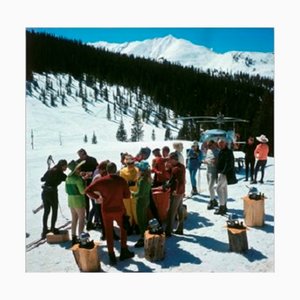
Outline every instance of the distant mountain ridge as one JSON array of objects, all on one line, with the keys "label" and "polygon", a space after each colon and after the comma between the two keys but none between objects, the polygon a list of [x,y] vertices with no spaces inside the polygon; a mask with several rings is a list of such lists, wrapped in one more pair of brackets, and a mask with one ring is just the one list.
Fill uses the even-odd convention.
[{"label": "distant mountain ridge", "polygon": [[223,54],[219,54],[203,46],[196,45],[187,40],[175,38],[171,35],[167,36],[162,38],[147,39],[149,40],[120,43],[110,43],[101,41],[88,44],[97,48],[104,48],[112,52],[130,55],[152,59],[159,61],[163,61],[165,60],[185,66],[192,66],[203,71],[233,73],[233,74],[242,72],[251,75],[258,75],[273,79],[274,77],[274,53],[254,52],[230,51]]}]

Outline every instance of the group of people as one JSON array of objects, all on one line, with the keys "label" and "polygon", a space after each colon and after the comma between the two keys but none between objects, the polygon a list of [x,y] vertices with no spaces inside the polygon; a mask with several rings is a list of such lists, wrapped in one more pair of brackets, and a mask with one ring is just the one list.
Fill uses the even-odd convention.
[{"label": "group of people", "polygon": [[264,173],[268,155],[269,153],[268,138],[263,134],[255,138],[260,143],[256,144],[253,136],[249,137],[242,151],[245,153],[245,181],[248,181],[250,174],[250,184],[256,184],[257,180],[258,172],[261,171],[261,177],[259,183],[264,184]]},{"label": "group of people", "polygon": [[[194,141],[187,153],[186,163],[182,153],[184,144],[174,141],[172,153],[167,145],[161,149],[157,147],[151,151],[148,147],[142,148],[136,156],[126,153],[121,153],[120,157],[121,167],[119,171],[115,163],[108,160],[104,160],[98,163],[96,159],[88,155],[84,148],[77,151],[79,158],[68,162],[62,158],[54,167],[48,169],[41,179],[44,183],[42,193],[42,198],[44,206],[42,238],[46,238],[47,232],[60,233],[55,226],[57,218],[58,202],[57,186],[65,180],[65,187],[72,220],[71,224],[72,244],[78,243],[80,234],[85,230],[102,229],[102,240],[106,240],[110,264],[114,266],[117,262],[114,249],[114,240],[120,240],[121,248],[119,260],[123,260],[133,257],[134,253],[127,248],[127,236],[136,233],[139,237],[134,247],[144,247],[144,234],[147,229],[149,218],[156,218],[164,230],[166,237],[170,237],[173,233],[183,235],[184,221],[183,199],[185,195],[186,175],[186,170],[189,171],[193,195],[198,194],[196,175],[203,163],[207,165],[207,176],[210,198],[207,209],[216,209],[214,214],[227,214],[227,185],[236,183],[233,151],[229,149],[225,139],[220,139],[216,142],[212,140],[208,142],[205,150],[200,150],[198,142]],[[169,192],[170,198],[170,204],[166,220],[161,220],[154,201],[152,192],[158,189]],[[258,168],[262,168],[262,182],[263,178],[263,171],[266,161],[265,141],[256,147],[254,154],[258,160],[253,179],[253,170],[250,166],[251,180],[256,181]],[[113,225],[114,221],[118,224],[120,231],[120,238],[116,233]],[[245,148],[246,157],[250,151],[250,138]],[[52,208],[51,227],[48,229],[47,222]],[[248,177],[248,157],[246,163],[246,180]],[[151,164],[147,161],[152,152],[153,158]],[[67,169],[71,170],[69,174],[64,174]],[[215,193],[215,184],[218,197],[218,202]],[[174,228],[176,219],[178,220],[176,229]]]}]

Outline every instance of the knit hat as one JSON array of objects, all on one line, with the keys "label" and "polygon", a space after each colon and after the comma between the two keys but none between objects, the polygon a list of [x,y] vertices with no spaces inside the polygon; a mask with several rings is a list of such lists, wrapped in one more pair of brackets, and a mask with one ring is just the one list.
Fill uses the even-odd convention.
[{"label": "knit hat", "polygon": [[73,160],[69,162],[68,167],[71,171],[69,175],[69,176],[74,174],[76,170],[82,166],[86,161],[85,160],[78,162],[77,162]]},{"label": "knit hat", "polygon": [[194,140],[196,141],[193,141],[192,146],[199,146],[198,141]]},{"label": "knit hat", "polygon": [[260,136],[255,138],[260,142],[263,143],[267,143],[268,142],[268,138],[264,135],[263,134]]},{"label": "knit hat", "polygon": [[149,164],[146,160],[143,160],[135,164],[136,167],[141,171],[142,171],[142,172],[150,169],[150,165]]}]

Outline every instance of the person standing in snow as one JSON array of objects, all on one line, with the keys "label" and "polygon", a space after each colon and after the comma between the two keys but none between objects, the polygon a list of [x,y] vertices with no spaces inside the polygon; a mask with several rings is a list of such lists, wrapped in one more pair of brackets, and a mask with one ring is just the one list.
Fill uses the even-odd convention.
[{"label": "person standing in snow", "polygon": [[126,180],[115,173],[117,173],[117,167],[113,162],[109,162],[106,169],[109,174],[93,182],[85,189],[85,193],[98,202],[101,203],[101,207],[106,234],[108,252],[109,256],[109,263],[114,266],[117,262],[114,250],[113,229],[113,223],[115,220],[120,228],[121,236],[121,243],[120,260],[123,260],[134,257],[134,253],[128,250],[127,243],[127,233],[123,225],[123,217],[126,213],[123,199],[130,198],[130,191]]},{"label": "person standing in snow", "polygon": [[170,152],[170,148],[168,146],[164,146],[162,149],[162,157],[166,159],[167,159]]},{"label": "person standing in snow", "polygon": [[256,146],[254,142],[254,138],[251,136],[247,139],[247,143],[244,145],[243,150],[244,154],[245,152],[245,181],[248,181],[249,175],[249,168],[250,170],[250,181],[252,182],[254,178],[254,170],[255,160],[254,151],[256,147]]},{"label": "person standing in snow", "polygon": [[148,222],[147,213],[150,202],[151,186],[151,175],[150,166],[148,162],[143,160],[135,164],[139,171],[139,175],[137,185],[137,191],[133,193],[133,197],[134,196],[136,200],[136,204],[137,220],[140,232],[141,237],[134,246],[137,248],[144,246],[144,234],[147,228]]},{"label": "person standing in snow", "polygon": [[[68,164],[68,168],[72,171],[68,175],[66,179],[65,189],[68,196],[68,205],[70,209],[71,213],[71,223],[72,245],[73,245],[79,242],[78,238],[83,231],[84,233],[85,219],[85,205],[86,205],[84,196],[85,182],[80,174],[81,170],[81,166],[86,162],[84,160],[78,163],[73,160]],[[75,234],[77,230],[78,235]]]},{"label": "person standing in snow", "polygon": [[[59,230],[55,226],[57,220],[58,204],[59,203],[58,198],[58,192],[57,187],[61,182],[66,180],[66,176],[65,172],[67,168],[67,160],[62,159],[53,167],[46,172],[41,179],[42,182],[45,182],[42,188],[43,190],[41,195],[44,207],[43,220],[43,230],[41,236],[43,238],[45,238],[47,233],[51,232],[55,234],[59,234]],[[49,215],[52,208],[51,226],[49,231],[47,224]]]},{"label": "person standing in snow", "polygon": [[[125,179],[128,185],[131,192],[136,192],[137,190],[138,170],[135,166],[134,163],[135,163],[134,159],[131,155],[127,155],[124,161],[126,165],[126,167],[122,168],[119,173],[120,176]],[[129,198],[124,198],[124,203],[127,215],[129,216],[130,220],[131,227],[129,231],[128,230],[126,234],[131,235],[135,229],[135,233],[139,234],[139,229],[137,224],[136,205],[136,201],[135,197],[131,194]]]},{"label": "person standing in snow", "polygon": [[264,183],[263,178],[264,180],[264,172],[267,161],[268,153],[269,153],[268,138],[264,135],[263,134],[260,136],[255,138],[260,142],[256,147],[254,153],[255,157],[257,161],[255,167],[254,176],[254,180],[252,183],[256,184],[257,182],[257,177],[259,169],[261,170],[261,178],[259,182],[262,183]]},{"label": "person standing in snow", "polygon": [[185,161],[182,153],[183,152],[183,148],[184,148],[182,143],[180,142],[174,142],[173,144],[173,148],[178,155],[179,161],[182,165],[185,165]]},{"label": "person standing in snow", "polygon": [[194,195],[198,194],[196,176],[198,170],[200,173],[200,169],[203,157],[197,141],[193,141],[193,143],[190,150],[188,151],[187,155],[188,161],[187,166],[190,174],[190,178],[192,187],[192,191],[191,194]]},{"label": "person standing in snow", "polygon": [[220,204],[219,208],[213,214],[225,215],[227,211],[228,186],[228,185],[237,183],[237,180],[235,174],[234,158],[233,151],[228,148],[226,140],[221,137],[218,141],[218,146],[220,150],[217,161],[217,168],[218,178],[216,191],[217,191],[218,196]]},{"label": "person standing in snow", "polygon": [[215,198],[215,185],[217,181],[217,168],[216,168],[218,153],[219,155],[219,150],[215,141],[214,140],[210,140],[207,144],[206,156],[203,162],[207,165],[207,172],[206,174],[209,192],[210,196],[210,200],[208,205],[207,208],[209,210],[213,209],[213,208],[218,206],[218,202]]},{"label": "person standing in snow", "polygon": [[176,215],[178,215],[178,224],[177,228],[175,232],[176,234],[183,235],[184,220],[183,207],[183,199],[185,192],[185,172],[186,174],[185,168],[178,160],[178,155],[175,151],[169,154],[169,162],[172,167],[171,172],[171,177],[169,181],[164,185],[164,188],[170,188],[170,207],[168,211],[167,222],[165,231],[166,237],[170,237],[172,234]]},{"label": "person standing in snow", "polygon": [[[86,161],[85,162],[81,169],[82,173],[81,175],[85,181],[85,184],[88,185],[92,182],[92,176],[98,165],[98,164],[97,160],[93,157],[92,157],[87,154],[86,150],[81,148],[77,152],[79,158],[76,162],[78,163],[82,161]],[[85,199],[86,203],[85,207],[86,211],[86,218],[88,218],[90,209],[90,199],[85,194]]]}]

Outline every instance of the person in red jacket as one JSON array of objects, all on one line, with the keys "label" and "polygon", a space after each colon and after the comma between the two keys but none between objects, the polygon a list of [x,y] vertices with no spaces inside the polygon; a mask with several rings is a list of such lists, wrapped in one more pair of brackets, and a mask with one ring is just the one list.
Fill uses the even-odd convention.
[{"label": "person in red jacket", "polygon": [[171,177],[165,186],[165,188],[170,188],[171,197],[170,200],[170,207],[168,212],[166,229],[165,230],[166,237],[170,237],[173,231],[173,228],[176,215],[178,214],[178,226],[175,232],[175,234],[183,235],[184,218],[183,211],[183,199],[185,192],[185,184],[186,182],[185,177],[186,171],[185,166],[180,163],[179,162],[178,154],[175,152],[169,153],[169,162],[172,166],[171,173]]},{"label": "person in red jacket", "polygon": [[90,197],[94,199],[99,203],[101,203],[101,207],[104,225],[105,226],[107,243],[110,264],[114,266],[117,262],[114,250],[113,229],[113,223],[115,220],[120,228],[121,236],[121,243],[120,260],[124,260],[133,257],[134,253],[128,250],[127,243],[127,234],[123,224],[123,217],[126,213],[123,201],[124,198],[130,198],[130,192],[126,180],[116,174],[117,170],[116,164],[110,161],[107,165],[107,169],[108,175],[100,178],[92,183],[85,189],[85,193]]},{"label": "person in red jacket", "polygon": [[160,150],[159,148],[155,148],[152,152],[152,153],[154,156],[153,160],[152,161],[152,167],[151,172],[154,173],[153,183],[152,187],[156,187],[161,186],[169,179],[170,179],[170,173],[166,171],[166,169],[165,158],[163,158],[160,152]]},{"label": "person in red jacket", "polygon": [[258,145],[257,145],[254,151],[254,155],[257,161],[255,167],[254,175],[254,179],[251,183],[257,184],[257,175],[260,168],[261,172],[261,178],[259,182],[262,184],[264,183],[263,178],[264,180],[264,172],[267,161],[268,153],[269,153],[268,138],[264,135],[263,134],[260,136],[255,138],[260,142]]}]

